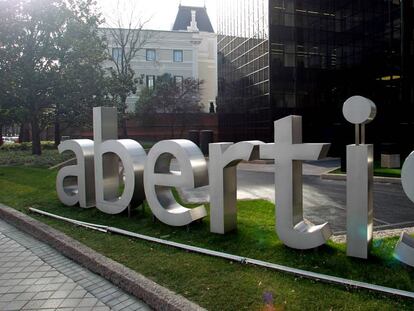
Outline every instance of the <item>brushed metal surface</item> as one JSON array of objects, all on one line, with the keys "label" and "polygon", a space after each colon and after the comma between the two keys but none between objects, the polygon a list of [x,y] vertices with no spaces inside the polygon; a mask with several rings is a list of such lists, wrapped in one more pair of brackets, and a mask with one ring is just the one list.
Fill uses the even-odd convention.
[{"label": "brushed metal surface", "polygon": [[[145,165],[144,180],[146,198],[154,216],[162,222],[172,226],[185,226],[196,220],[203,218],[208,215],[203,205],[191,209],[183,206],[175,199],[173,194],[172,189],[176,187],[196,188],[208,185],[208,174],[207,163],[200,149],[192,142],[188,140],[171,140],[167,141],[162,141],[153,146],[148,155],[147,161]],[[180,168],[180,172],[171,171],[171,162],[175,157]]]},{"label": "brushed metal surface", "polygon": [[401,175],[401,180],[404,192],[411,201],[414,202],[414,152],[412,152],[407,158],[404,163],[402,168]]},{"label": "brushed metal surface", "polygon": [[94,142],[91,140],[84,139],[86,140],[70,140],[62,142],[58,147],[59,153],[70,151],[75,154],[77,163],[76,165],[66,166],[59,170],[56,180],[56,189],[58,197],[62,203],[68,206],[73,206],[77,204],[83,208],[95,207],[95,188],[94,165]]},{"label": "brushed metal surface", "polygon": [[347,202],[346,206],[347,212],[347,256],[368,259],[368,254],[372,239],[373,229],[373,161],[374,149],[373,145],[349,145],[347,148]]},{"label": "brushed metal surface", "polygon": [[279,237],[285,245],[297,249],[310,249],[323,245],[332,234],[329,224],[325,223],[320,225],[315,225],[303,217],[302,161],[307,160],[318,160],[326,157],[330,144],[302,144],[302,117],[298,116],[289,116],[275,122],[275,143],[262,145],[260,147],[260,157],[264,159],[275,159],[275,191],[276,213],[276,230]]},{"label": "brushed metal surface", "polygon": [[394,253],[394,257],[400,261],[412,267],[414,267],[414,238],[410,236],[406,233],[402,233],[400,238],[396,246]]},{"label": "brushed metal surface", "polygon": [[343,106],[343,115],[347,121],[353,124],[367,124],[374,120],[376,115],[377,111],[376,105],[370,99],[360,96],[353,96],[346,100]]},{"label": "brushed metal surface", "polygon": [[[394,257],[406,264],[414,267],[414,239],[407,234],[408,233],[403,233],[400,238],[395,249]],[[401,176],[402,186],[405,193],[410,200],[414,203],[414,152],[412,152],[407,158],[404,163],[402,169]]]},{"label": "brushed metal surface", "polygon": [[210,199],[210,230],[214,233],[224,234],[237,228],[237,165],[242,161],[250,161],[259,159],[259,146],[265,143],[258,141],[248,141],[237,143],[215,143],[209,145],[209,161]]},{"label": "brushed metal surface", "polygon": [[[99,107],[93,109],[94,123],[95,159],[95,178],[96,207],[103,212],[109,214],[118,214],[124,211],[130,204],[134,206],[141,205],[145,197],[143,186],[143,174],[146,157],[145,149],[138,142],[129,139],[117,140],[118,134],[117,110],[113,107]],[[124,178],[120,178],[120,162],[123,166]],[[124,187],[121,194],[120,192],[122,179],[124,182]]]}]

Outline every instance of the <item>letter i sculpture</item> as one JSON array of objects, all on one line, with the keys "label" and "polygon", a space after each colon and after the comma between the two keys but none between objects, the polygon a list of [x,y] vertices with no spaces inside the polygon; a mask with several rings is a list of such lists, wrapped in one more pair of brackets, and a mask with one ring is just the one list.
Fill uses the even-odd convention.
[{"label": "letter i sculpture", "polygon": [[373,145],[365,144],[365,125],[371,122],[376,117],[376,105],[370,100],[360,96],[353,96],[344,103],[343,110],[343,114],[346,120],[355,125],[355,132],[356,144],[347,146],[347,192],[346,196],[347,206],[347,255],[349,256],[367,259],[369,248],[372,240],[373,226]]}]

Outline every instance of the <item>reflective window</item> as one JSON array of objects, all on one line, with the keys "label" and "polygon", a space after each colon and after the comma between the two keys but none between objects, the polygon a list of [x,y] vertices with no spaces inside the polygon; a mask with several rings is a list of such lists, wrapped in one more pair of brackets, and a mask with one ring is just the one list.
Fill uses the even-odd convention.
[{"label": "reflective window", "polygon": [[115,62],[120,63],[122,59],[123,55],[122,48],[112,48],[112,57]]},{"label": "reflective window", "polygon": [[155,49],[146,49],[146,61],[155,61],[156,59],[156,53]]},{"label": "reflective window", "polygon": [[218,24],[218,70],[219,88],[217,102],[217,110],[219,118],[220,140],[225,141],[235,141],[247,139],[266,139],[272,135],[267,129],[272,123],[272,114],[269,99],[269,63],[268,40],[268,4],[266,0],[226,0],[218,2],[219,9]]},{"label": "reflective window", "polygon": [[183,51],[181,50],[174,50],[173,53],[173,61],[176,62],[183,62]]},{"label": "reflective window", "polygon": [[404,136],[388,130],[392,128],[403,128],[403,124],[414,124],[414,22],[413,1],[379,0],[220,0],[218,4],[218,66],[219,88],[217,103],[221,140],[233,141],[251,139],[271,140],[273,130],[272,121],[291,114],[303,115],[305,139],[317,141],[334,141],[344,139],[343,132],[347,126],[341,114],[343,102],[350,96],[359,94],[370,98],[380,106],[377,118],[370,126],[374,140],[400,142]]},{"label": "reflective window", "polygon": [[153,75],[147,75],[146,78],[146,84],[149,89],[153,89],[155,85],[155,76]]}]

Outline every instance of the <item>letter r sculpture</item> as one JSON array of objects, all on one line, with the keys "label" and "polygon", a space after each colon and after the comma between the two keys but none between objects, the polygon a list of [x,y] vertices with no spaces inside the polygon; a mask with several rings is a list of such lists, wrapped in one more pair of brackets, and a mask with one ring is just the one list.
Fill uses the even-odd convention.
[{"label": "letter r sculpture", "polygon": [[214,143],[209,145],[209,157],[210,161],[209,166],[210,194],[210,229],[212,233],[224,234],[237,228],[237,165],[242,161],[251,161],[259,158],[259,146],[265,143],[258,141],[248,141],[236,143]]}]

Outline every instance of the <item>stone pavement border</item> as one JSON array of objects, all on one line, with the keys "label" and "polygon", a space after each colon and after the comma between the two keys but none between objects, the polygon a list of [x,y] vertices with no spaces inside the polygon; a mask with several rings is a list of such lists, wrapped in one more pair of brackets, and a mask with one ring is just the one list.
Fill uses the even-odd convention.
[{"label": "stone pavement border", "polygon": [[140,274],[96,252],[88,247],[43,223],[40,222],[10,207],[0,204],[0,218],[21,230],[31,235],[56,249],[62,254],[111,282],[128,293],[142,300],[155,310],[204,310],[204,309],[183,297],[159,285]]}]

